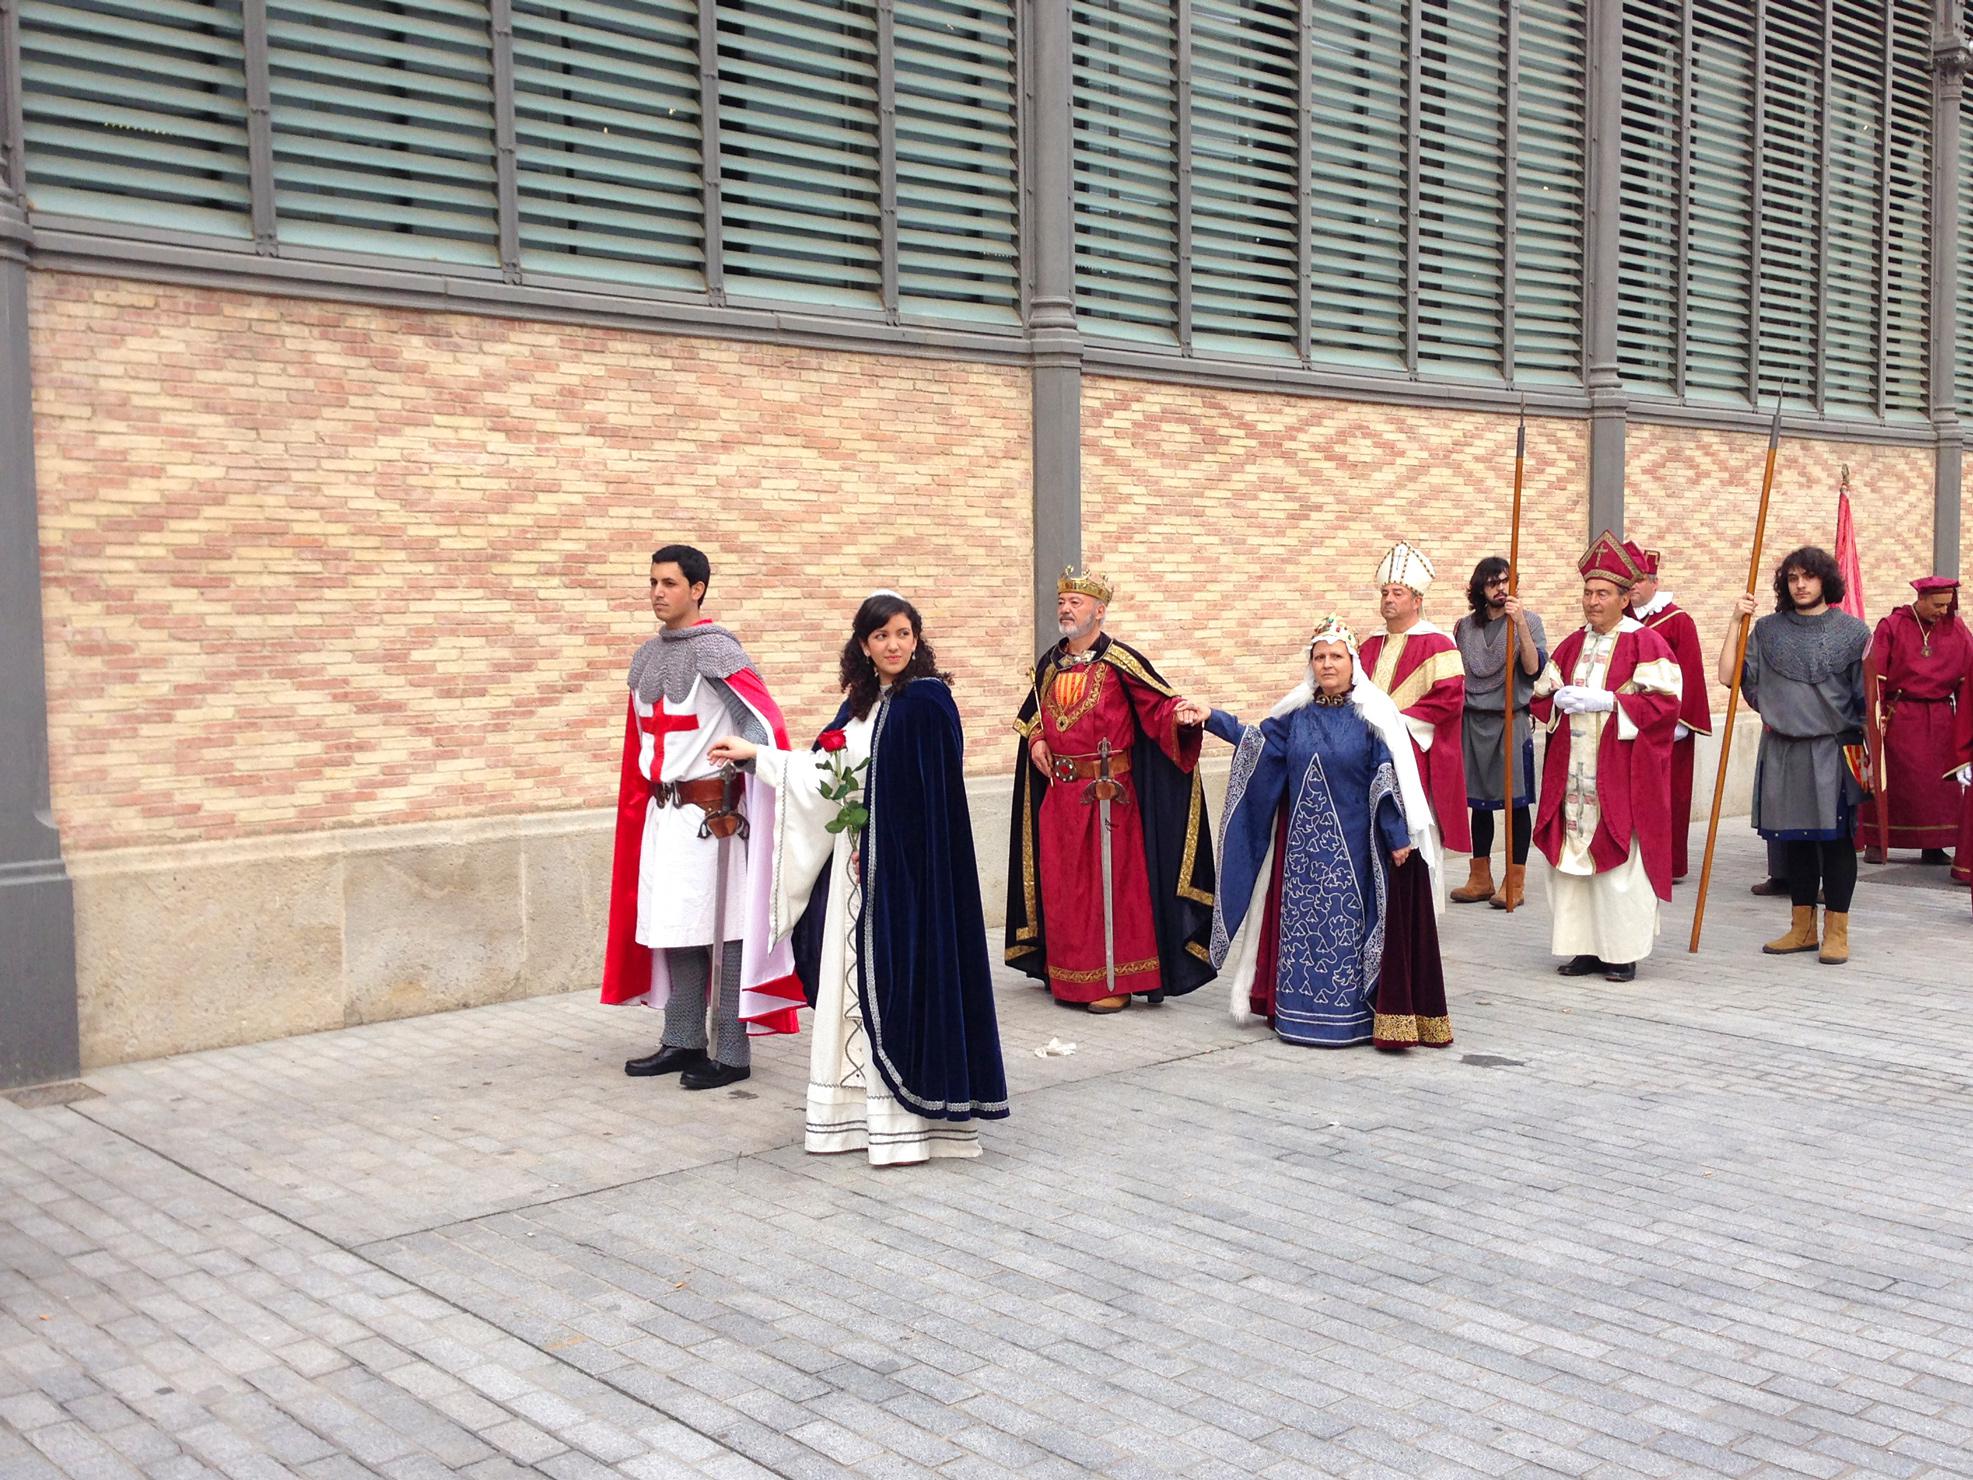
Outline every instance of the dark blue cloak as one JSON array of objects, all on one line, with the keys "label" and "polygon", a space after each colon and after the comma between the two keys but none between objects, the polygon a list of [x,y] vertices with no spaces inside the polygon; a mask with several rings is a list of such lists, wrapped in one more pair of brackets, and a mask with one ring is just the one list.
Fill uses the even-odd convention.
[{"label": "dark blue cloak", "polygon": [[[859,934],[857,987],[872,1066],[897,1100],[916,1114],[938,1120],[1000,1119],[1009,1111],[963,768],[963,734],[957,708],[945,683],[921,677],[879,700],[871,729],[871,759],[862,800],[871,814],[859,849],[863,908],[852,926]],[[810,1004],[814,1005],[832,868],[825,868],[792,935],[797,968]],[[840,729],[851,717],[845,702],[828,728]]]}]

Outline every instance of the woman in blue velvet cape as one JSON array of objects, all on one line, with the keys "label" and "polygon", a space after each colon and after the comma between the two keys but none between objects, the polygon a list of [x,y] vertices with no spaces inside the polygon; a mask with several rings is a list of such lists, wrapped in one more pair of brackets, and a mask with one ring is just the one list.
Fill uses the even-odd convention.
[{"label": "woman in blue velvet cape", "polygon": [[[882,591],[864,602],[843,655],[844,703],[812,751],[789,753],[723,741],[733,759],[748,759],[779,794],[774,838],[754,840],[773,849],[771,922],[775,938],[793,931],[797,966],[814,1008],[805,1145],[817,1153],[868,1149],[872,1163],[893,1164],[980,1153],[975,1120],[1003,1118],[1008,1107],[963,769],[963,734],[956,706],[909,601]],[[864,763],[861,791],[839,801],[827,797],[832,773]],[[865,824],[828,830],[849,805],[867,810]]]}]

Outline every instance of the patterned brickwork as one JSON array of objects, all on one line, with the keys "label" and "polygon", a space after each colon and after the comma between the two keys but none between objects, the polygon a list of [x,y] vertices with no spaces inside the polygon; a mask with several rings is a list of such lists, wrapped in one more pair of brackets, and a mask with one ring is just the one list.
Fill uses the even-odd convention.
[{"label": "patterned brickwork", "polygon": [[1020,369],[706,341],[41,273],[32,278],[36,430],[56,812],[69,850],[604,805],[614,798],[625,661],[651,627],[644,589],[649,550],[673,537],[702,544],[716,565],[708,611],[747,639],[797,731],[813,733],[833,712],[835,658],[856,601],[879,584],[919,596],[969,724],[976,770],[1005,769],[1005,733],[1030,645],[1029,380]]},{"label": "patterned brickwork", "polygon": [[[1375,567],[1390,543],[1404,537],[1426,550],[1439,571],[1425,614],[1447,630],[1465,609],[1464,588],[1478,559],[1508,552],[1516,418],[1091,377],[1084,386],[1084,552],[1120,581],[1110,628],[1148,651],[1178,686],[1249,717],[1261,713],[1299,677],[1301,649],[1315,617],[1334,609],[1363,636],[1378,630]],[[1522,525],[1523,596],[1557,637],[1579,619],[1573,563],[1585,542],[1587,423],[1531,418]]]},{"label": "patterned brickwork", "polygon": [[[1745,578],[1765,459],[1766,438],[1753,434],[1632,424],[1627,433],[1626,530],[1642,545],[1663,550],[1665,588],[1696,618],[1710,663],[1715,656],[1734,595]],[[1872,624],[1911,595],[1907,580],[1931,570],[1933,521],[1933,455],[1931,449],[1784,438],[1779,450],[1758,588],[1762,611],[1772,610],[1772,567],[1792,549],[1810,543],[1834,551],[1841,468],[1851,471],[1853,512],[1862,562],[1866,616]],[[1715,688],[1715,714],[1725,702],[1725,690]]]}]

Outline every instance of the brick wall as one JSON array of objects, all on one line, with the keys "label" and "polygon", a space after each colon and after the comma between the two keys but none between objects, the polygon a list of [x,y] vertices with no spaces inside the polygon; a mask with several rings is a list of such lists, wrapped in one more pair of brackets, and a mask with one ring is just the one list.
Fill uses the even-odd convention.
[{"label": "brick wall", "polygon": [[1007,728],[1031,645],[1029,387],[1023,370],[746,345],[37,273],[31,278],[35,400],[55,810],[70,851],[602,805],[613,799],[627,656],[652,627],[644,591],[650,549],[673,537],[702,544],[716,565],[708,612],[743,634],[797,731],[813,732],[833,713],[835,658],[857,600],[881,584],[915,595],[958,685],[979,772],[1005,769]]},{"label": "brick wall", "polygon": [[[1755,434],[1632,424],[1627,433],[1626,512],[1628,534],[1642,545],[1663,551],[1663,586],[1695,617],[1710,661],[1716,656],[1733,598],[1745,581],[1766,453],[1766,437]],[[1784,438],[1779,450],[1757,593],[1763,612],[1772,609],[1772,568],[1792,549],[1810,543],[1834,551],[1840,468],[1850,467],[1853,511],[1862,562],[1866,617],[1873,625],[1894,606],[1910,599],[1909,578],[1931,572],[1934,470],[1932,449]],[[1715,687],[1715,714],[1725,702],[1725,690]]]},{"label": "brick wall", "polygon": [[[1516,418],[1093,377],[1086,382],[1083,419],[1084,551],[1120,582],[1109,630],[1146,650],[1179,688],[1250,717],[1265,711],[1300,675],[1302,649],[1315,617],[1338,610],[1362,637],[1378,630],[1376,565],[1393,541],[1406,538],[1427,551],[1439,572],[1425,614],[1447,630],[1465,609],[1464,588],[1478,559],[1508,552]],[[1586,541],[1587,422],[1532,418],[1523,499],[1522,594],[1556,638],[1580,620],[1575,561]]]}]

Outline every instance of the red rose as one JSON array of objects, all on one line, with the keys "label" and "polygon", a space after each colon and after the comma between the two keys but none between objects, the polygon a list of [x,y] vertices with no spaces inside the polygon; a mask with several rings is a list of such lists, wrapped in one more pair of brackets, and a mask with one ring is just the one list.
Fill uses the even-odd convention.
[{"label": "red rose", "polygon": [[845,749],[847,742],[846,734],[840,730],[828,730],[821,733],[818,738],[818,748],[825,752],[837,752]]}]

